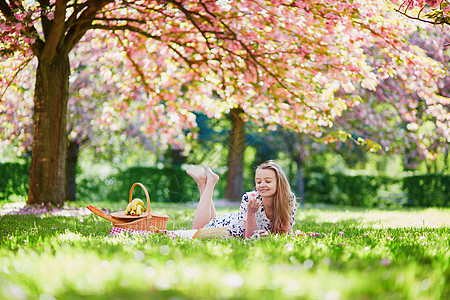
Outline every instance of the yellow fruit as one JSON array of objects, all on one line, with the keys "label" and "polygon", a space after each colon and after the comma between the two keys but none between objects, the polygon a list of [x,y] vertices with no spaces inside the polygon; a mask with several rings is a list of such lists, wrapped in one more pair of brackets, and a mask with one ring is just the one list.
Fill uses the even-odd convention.
[{"label": "yellow fruit", "polygon": [[[126,209],[125,212],[126,215],[141,215],[142,212],[146,212],[147,210],[145,206],[144,207],[144,202],[140,199],[138,198],[134,198],[133,201],[128,204]],[[139,212],[138,210],[139,207]]]},{"label": "yellow fruit", "polygon": [[132,210],[136,210],[137,205],[141,205],[144,206],[144,204],[142,200],[138,198],[136,198],[131,202],[131,206]]},{"label": "yellow fruit", "polygon": [[127,209],[126,207],[125,213],[126,215],[130,215],[131,213],[131,209],[132,211],[131,207],[131,203],[130,203],[127,205]]}]

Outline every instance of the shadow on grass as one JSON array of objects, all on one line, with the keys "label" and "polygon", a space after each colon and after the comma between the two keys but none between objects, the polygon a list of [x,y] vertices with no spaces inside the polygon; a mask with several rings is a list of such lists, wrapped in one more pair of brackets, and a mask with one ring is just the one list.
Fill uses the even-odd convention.
[{"label": "shadow on grass", "polygon": [[4,241],[13,235],[15,239],[26,239],[29,241],[51,237],[63,233],[67,230],[78,233],[85,236],[98,235],[105,235],[109,234],[111,227],[111,222],[100,220],[92,215],[88,217],[53,216],[49,215],[36,215],[30,214],[28,215],[5,215],[1,217],[0,224],[0,235],[2,238],[0,241]]},{"label": "shadow on grass", "polygon": [[58,299],[76,300],[87,299],[91,300],[110,299],[122,300],[135,299],[186,299],[278,299],[290,299],[282,294],[278,289],[267,289],[253,290],[250,292],[247,290],[238,290],[222,288],[218,289],[214,287],[205,288],[204,285],[201,289],[197,289],[194,293],[190,287],[189,290],[175,290],[171,289],[167,290],[162,290],[150,289],[146,291],[131,291],[118,286],[115,291],[111,291],[101,295],[88,295],[73,293],[68,293],[58,296]]}]

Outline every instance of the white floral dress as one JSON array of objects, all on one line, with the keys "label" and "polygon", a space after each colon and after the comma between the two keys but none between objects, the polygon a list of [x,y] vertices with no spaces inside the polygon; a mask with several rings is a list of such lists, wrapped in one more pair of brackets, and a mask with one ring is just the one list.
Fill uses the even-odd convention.
[{"label": "white floral dress", "polygon": [[[271,225],[270,219],[266,216],[264,208],[262,204],[262,200],[261,196],[254,191],[252,192],[248,192],[243,195],[239,211],[238,213],[229,213],[218,216],[210,221],[204,228],[216,228],[227,227],[230,235],[233,236],[245,236],[245,223],[247,220],[247,209],[250,197],[253,192],[257,194],[257,200],[261,203],[255,215],[256,222],[257,226],[257,230],[265,230],[270,231]],[[295,214],[298,206],[294,195],[291,195],[290,208],[291,217],[290,226],[291,230],[295,223]]]}]

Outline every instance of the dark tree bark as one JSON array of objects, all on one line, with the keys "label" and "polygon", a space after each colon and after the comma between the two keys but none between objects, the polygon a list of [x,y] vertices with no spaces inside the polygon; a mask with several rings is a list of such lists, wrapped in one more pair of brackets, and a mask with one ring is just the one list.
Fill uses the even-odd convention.
[{"label": "dark tree bark", "polygon": [[76,170],[80,145],[75,141],[69,141],[67,153],[66,163],[65,180],[65,185],[66,201],[76,201]]},{"label": "dark tree bark", "polygon": [[30,171],[30,180],[28,200],[27,204],[36,204],[45,203],[55,205],[63,205],[65,198],[65,168],[67,148],[67,136],[66,132],[67,120],[67,110],[69,79],[70,68],[68,55],[59,55],[57,54],[48,59],[38,59],[34,101],[34,111],[32,161]]},{"label": "dark tree bark", "polygon": [[297,184],[297,195],[299,198],[299,202],[302,204],[304,204],[305,200],[305,191],[304,182],[303,165],[303,161],[299,154],[296,156],[295,161],[297,165],[297,178],[296,176]]},{"label": "dark tree bark", "polygon": [[227,185],[225,197],[228,199],[237,201],[241,199],[243,192],[244,194],[243,177],[244,157],[244,153],[246,145],[245,134],[245,123],[242,119],[241,115],[245,112],[240,108],[233,108],[230,112],[229,118],[232,124],[232,129],[230,133],[229,142],[228,170],[227,179]]},{"label": "dark tree bark", "polygon": [[444,157],[444,166],[443,171],[444,173],[448,171],[450,171],[450,153],[449,149],[446,149]]}]

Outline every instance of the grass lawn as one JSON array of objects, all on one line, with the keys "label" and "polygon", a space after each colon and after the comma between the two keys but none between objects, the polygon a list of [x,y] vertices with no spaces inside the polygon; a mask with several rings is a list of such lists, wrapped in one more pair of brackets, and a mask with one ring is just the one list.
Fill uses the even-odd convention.
[{"label": "grass lawn", "polygon": [[[220,239],[198,240],[174,239],[161,234],[148,236],[126,235],[110,238],[111,223],[92,215],[58,216],[50,214],[6,215],[0,216],[0,299],[324,299],[328,300],[347,299],[450,299],[450,249],[450,209],[410,209],[388,210],[306,206],[299,209],[295,226],[296,236],[272,236],[255,239]],[[151,210],[170,215],[168,229],[190,228],[194,211],[193,206],[154,203]],[[118,205],[107,204],[98,206],[118,210]],[[218,213],[238,210],[234,208],[220,208]]]}]

